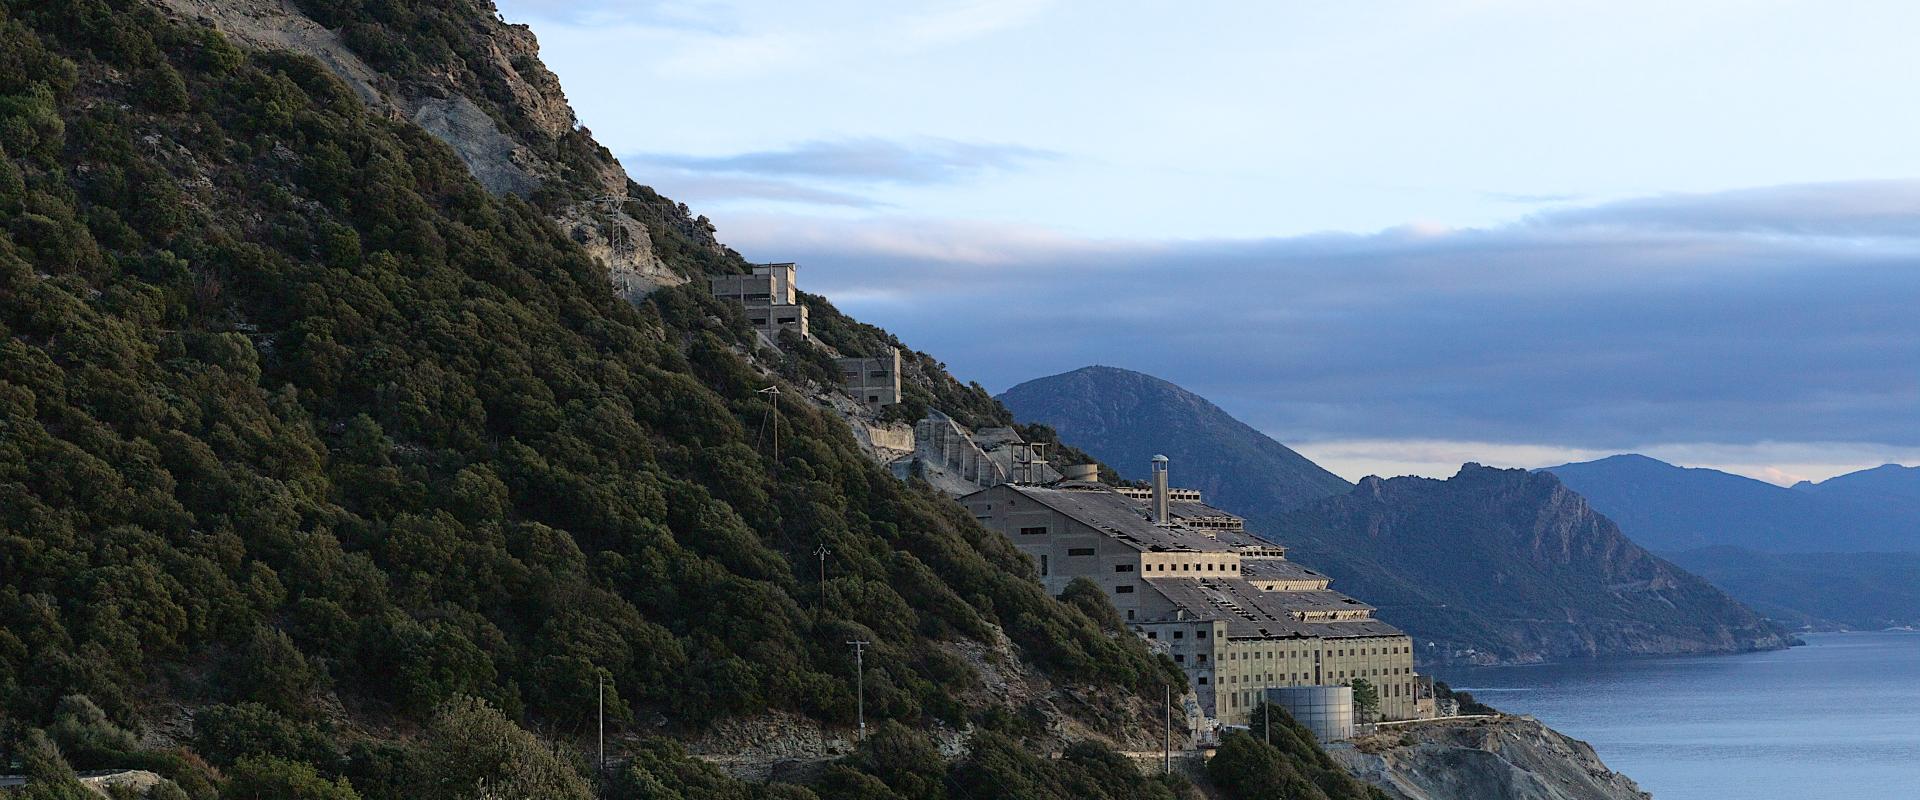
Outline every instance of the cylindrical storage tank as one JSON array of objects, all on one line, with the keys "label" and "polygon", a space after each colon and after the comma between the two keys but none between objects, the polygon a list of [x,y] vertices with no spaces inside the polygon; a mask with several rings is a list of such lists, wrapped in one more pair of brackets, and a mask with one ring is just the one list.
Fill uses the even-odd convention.
[{"label": "cylindrical storage tank", "polygon": [[1267,700],[1284,709],[1298,722],[1312,732],[1323,743],[1351,738],[1354,734],[1355,718],[1351,686],[1305,686],[1270,688],[1266,690]]},{"label": "cylindrical storage tank", "polygon": [[1099,482],[1098,464],[1089,463],[1064,466],[1063,475],[1065,480],[1077,482]]}]

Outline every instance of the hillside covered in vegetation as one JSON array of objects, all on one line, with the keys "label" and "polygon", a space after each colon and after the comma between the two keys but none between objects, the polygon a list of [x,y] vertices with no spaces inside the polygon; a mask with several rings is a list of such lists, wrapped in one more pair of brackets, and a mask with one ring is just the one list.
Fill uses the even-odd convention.
[{"label": "hillside covered in vegetation", "polygon": [[[1158,700],[1181,673],[1119,628],[1104,601],[1047,597],[1015,548],[923,485],[898,482],[864,458],[841,419],[758,390],[812,379],[805,347],[785,356],[756,344],[741,312],[698,291],[700,275],[745,268],[686,208],[627,182],[615,213],[583,216],[619,168],[570,118],[554,125],[557,85],[487,4],[307,0],[299,5],[365,64],[238,42],[207,23],[144,0],[0,0],[0,744],[5,762],[33,778],[24,797],[85,798],[72,769],[147,768],[169,779],[147,796],[174,798],[714,798],[1175,797],[1184,784],[1146,777],[1107,746],[1158,721]],[[869,641],[863,693],[873,737],[800,783],[745,784],[686,754],[682,743],[716,721],[776,713],[848,730],[856,712],[852,639]],[[427,108],[453,94],[483,111],[513,143],[509,180],[394,109]],[[1063,743],[1057,718],[987,690],[982,673],[1011,661],[1078,699],[1066,720],[1098,737]],[[1010,419],[998,404],[915,353],[924,379],[913,401],[981,419]],[[613,767],[602,780],[587,759],[603,686]],[[636,304],[617,290],[608,264],[622,260],[660,287]],[[885,333],[824,312],[823,338],[885,337]],[[762,433],[776,411],[781,434],[777,460]],[[959,732],[965,751],[943,756],[935,741]],[[1327,796],[1362,797],[1349,781]]]}]

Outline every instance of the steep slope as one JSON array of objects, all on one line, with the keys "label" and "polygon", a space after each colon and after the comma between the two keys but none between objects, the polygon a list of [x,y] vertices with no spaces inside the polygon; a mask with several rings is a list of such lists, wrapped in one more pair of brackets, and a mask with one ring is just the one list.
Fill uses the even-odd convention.
[{"label": "steep slope", "polygon": [[1280,511],[1350,490],[1351,484],[1235,418],[1203,398],[1169,382],[1145,374],[1111,367],[1091,366],[1063,374],[1027,381],[997,396],[1021,421],[1048,425],[1064,438],[1133,479],[1142,479],[1152,455],[1167,454],[1178,471],[1173,478],[1178,485],[1200,489],[1213,504],[1247,513]]},{"label": "steep slope", "polygon": [[1718,546],[1664,554],[1675,563],[1703,577],[1757,611],[1796,628],[1873,630],[1891,627],[1920,626],[1920,553],[1811,553],[1771,554]]},{"label": "steep slope", "polygon": [[[1023,779],[1027,796],[1172,796],[1093,743],[1054,763],[1032,757],[1066,721],[1123,739],[1152,721],[1144,701],[1180,675],[1136,640],[1041,592],[1016,550],[939,497],[876,470],[839,420],[799,404],[782,405],[779,459],[754,434],[773,409],[758,388],[806,381],[805,359],[757,349],[740,311],[687,288],[658,288],[642,305],[600,248],[610,217],[572,228],[566,220],[611,187],[610,159],[555,104],[525,36],[478,3],[303,3],[323,24],[278,3],[196,4],[234,36],[137,0],[0,1],[0,653],[6,748],[48,780],[61,780],[56,743],[76,765],[152,768],[203,798],[225,785],[228,797],[472,797],[479,781],[517,796],[582,797],[588,786],[575,767],[603,679],[614,754],[633,759],[613,782],[620,796],[809,797],[808,788],[732,784],[655,737],[777,709],[845,730],[855,717],[851,640],[869,641],[863,685],[867,718],[898,732],[822,779],[828,796],[892,797],[929,782],[961,791]],[[615,203],[680,279],[744,266],[684,209],[628,183]],[[982,690],[982,669],[1008,657],[1034,668],[1040,695],[1011,698]],[[500,145],[527,181],[503,181],[463,146],[468,135]],[[948,765],[928,738],[937,731],[970,731],[968,756]],[[347,50],[281,51],[271,32],[342,41]],[[437,98],[463,110],[455,135],[419,114]],[[569,743],[559,756],[515,722]],[[824,544],[833,554],[823,581],[811,553]]]},{"label": "steep slope", "polygon": [[1910,495],[1887,494],[1880,488],[1912,473],[1885,470],[1851,480],[1833,479],[1829,488],[1790,489],[1714,470],[1679,467],[1640,455],[1619,455],[1593,461],[1546,468],[1619,524],[1637,543],[1661,552],[1727,545],[1762,552],[1865,552],[1920,551],[1920,517]]},{"label": "steep slope", "polygon": [[1422,643],[1421,655],[1428,660],[1526,661],[1606,655],[1733,652],[1786,645],[1779,631],[1705,581],[1645,551],[1551,474],[1468,465],[1448,481],[1420,478],[1366,479],[1350,494],[1324,500],[1272,519],[1260,529],[1293,548],[1299,559],[1340,577],[1343,590],[1379,606],[1381,617],[1407,629]]}]

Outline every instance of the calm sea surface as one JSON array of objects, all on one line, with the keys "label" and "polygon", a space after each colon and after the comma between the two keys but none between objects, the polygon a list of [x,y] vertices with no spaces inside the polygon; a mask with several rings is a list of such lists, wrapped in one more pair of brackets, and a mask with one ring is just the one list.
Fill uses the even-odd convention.
[{"label": "calm sea surface", "polygon": [[1920,633],[1887,632],[1809,635],[1806,646],[1785,651],[1731,656],[1617,660],[1521,667],[1438,669],[1439,678],[1506,712],[1531,714],[1563,733],[1590,742],[1609,767],[1632,778],[1659,800],[1856,800],[1864,798],[1920,798]]}]

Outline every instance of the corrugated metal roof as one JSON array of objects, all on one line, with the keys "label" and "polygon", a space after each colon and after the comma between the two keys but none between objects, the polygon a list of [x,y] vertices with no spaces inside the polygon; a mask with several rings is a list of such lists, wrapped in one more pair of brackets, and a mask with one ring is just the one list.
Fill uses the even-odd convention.
[{"label": "corrugated metal roof", "polygon": [[1331,581],[1329,576],[1319,573],[1296,562],[1275,558],[1243,558],[1241,564],[1241,576],[1249,580],[1312,580]]},{"label": "corrugated metal roof", "polygon": [[[1112,491],[1092,488],[1061,489],[1009,485],[1012,490],[1090,526],[1109,533],[1139,549],[1152,552],[1236,552],[1245,547],[1271,547],[1270,543],[1241,531],[1190,527],[1178,522],[1178,512],[1172,525],[1158,525],[1151,520],[1148,505]],[[1213,515],[1232,516],[1226,512],[1198,503],[1177,503],[1193,513],[1185,516],[1198,516],[1203,508]]]},{"label": "corrugated metal roof", "polygon": [[1150,578],[1144,582],[1194,619],[1227,621],[1229,638],[1274,638],[1307,637],[1337,638],[1403,635],[1399,630],[1388,624],[1372,618],[1324,622],[1304,621],[1295,618],[1295,612],[1352,611],[1372,612],[1372,607],[1332,590],[1285,592],[1265,592],[1244,579]]}]

